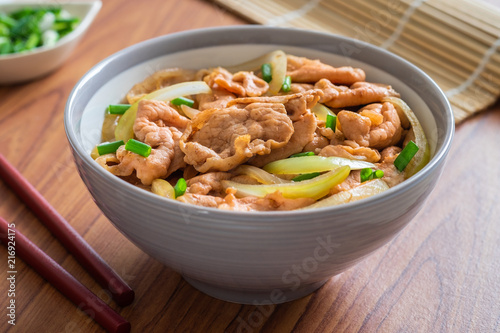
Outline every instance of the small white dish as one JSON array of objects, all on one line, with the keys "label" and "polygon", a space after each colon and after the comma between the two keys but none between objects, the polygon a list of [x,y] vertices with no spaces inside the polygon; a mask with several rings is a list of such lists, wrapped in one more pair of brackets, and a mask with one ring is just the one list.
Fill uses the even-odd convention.
[{"label": "small white dish", "polygon": [[[59,40],[54,46],[48,47],[39,47],[32,50],[21,53],[17,53],[4,55],[0,55],[0,84],[11,84],[24,82],[44,76],[52,72],[61,66],[69,57],[71,53],[83,36],[85,32],[93,21],[102,6],[101,0],[96,1],[61,3],[56,3],[69,12],[73,16],[80,18],[80,24],[70,33]],[[53,3],[30,1],[8,1],[0,3],[0,11],[8,13],[27,6],[35,8],[53,4]]]}]

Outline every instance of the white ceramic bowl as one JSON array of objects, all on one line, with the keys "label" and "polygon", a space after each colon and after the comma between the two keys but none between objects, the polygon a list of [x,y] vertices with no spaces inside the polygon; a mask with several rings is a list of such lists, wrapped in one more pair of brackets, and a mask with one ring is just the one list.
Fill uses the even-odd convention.
[{"label": "white ceramic bowl", "polygon": [[0,2],[0,12],[4,12],[8,13],[29,6],[34,8],[43,7],[49,5],[59,5],[71,14],[80,19],[80,24],[70,33],[59,40],[54,46],[48,47],[39,47],[29,51],[18,53],[4,55],[0,55],[0,84],[9,84],[20,83],[35,79],[51,73],[62,65],[69,57],[71,53],[81,39],[99,11],[101,7],[101,1],[73,2],[68,3],[60,2],[50,2],[15,0],[16,1],[9,0]]},{"label": "white ceramic bowl", "polygon": [[[408,224],[421,208],[439,177],[452,140],[454,125],[452,112],[444,94],[427,75],[403,59],[371,45],[334,35],[300,30],[257,26],[236,26],[182,32],[149,40],[120,51],[98,64],[83,77],[71,93],[65,111],[65,128],[81,176],[99,207],[114,225],[129,239],[145,252],[177,271],[196,288],[217,298],[242,303],[266,302],[279,303],[299,298],[317,289],[331,277],[349,268],[389,241]],[[388,83],[398,90],[420,118],[432,146],[432,158],[429,164],[412,178],[375,197],[337,207],[313,210],[278,212],[232,212],[194,206],[167,200],[133,186],[107,172],[91,159],[90,150],[99,142],[100,130],[106,106],[121,100],[132,85],[161,68],[178,66],[194,68],[241,63],[274,49],[281,49],[293,54],[317,58],[334,65],[350,65],[362,67],[367,73],[367,80]]]}]

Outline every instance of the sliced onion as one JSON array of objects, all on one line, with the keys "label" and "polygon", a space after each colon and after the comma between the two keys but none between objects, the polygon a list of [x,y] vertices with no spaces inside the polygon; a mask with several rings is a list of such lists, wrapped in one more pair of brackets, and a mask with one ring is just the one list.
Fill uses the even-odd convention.
[{"label": "sliced onion", "polygon": [[341,166],[349,166],[351,170],[357,170],[365,168],[376,168],[373,163],[333,156],[329,157],[318,156],[303,156],[284,159],[272,162],[264,166],[263,169],[268,172],[274,174],[301,174],[317,172],[322,172],[332,170]]},{"label": "sliced onion", "polygon": [[316,103],[311,109],[311,110],[316,116],[318,120],[325,121],[326,123],[327,115],[329,115],[336,116],[334,112],[324,105],[319,103]]},{"label": "sliced onion", "polygon": [[198,109],[192,108],[186,105],[182,104],[180,107],[185,116],[191,119],[195,116],[201,112]]},{"label": "sliced onion", "polygon": [[303,198],[311,198],[317,200],[327,195],[332,187],[341,183],[346,179],[350,172],[350,168],[347,166],[343,166],[314,178],[312,179],[299,182],[292,182],[283,184],[259,185],[242,184],[233,181],[223,180],[222,184],[225,189],[230,188],[234,188],[236,191],[235,195],[238,197],[252,196],[259,197],[264,197],[269,194],[279,191],[283,197],[292,199]]},{"label": "sliced onion", "polygon": [[287,67],[287,60],[286,55],[282,50],[278,50],[273,52],[270,60],[272,71],[272,79],[269,83],[269,89],[268,91],[270,95],[274,95],[278,94],[282,87],[285,80]]},{"label": "sliced onion", "polygon": [[154,179],[151,186],[151,191],[156,194],[166,198],[173,199],[175,199],[175,191],[173,186],[167,181],[163,179]]},{"label": "sliced onion", "polygon": [[304,209],[313,209],[317,208],[333,206],[347,203],[363,199],[380,193],[390,188],[389,187],[386,182],[381,179],[376,179],[369,181],[365,182],[355,188],[337,193],[329,197],[319,201],[313,204],[303,208]]},{"label": "sliced onion", "polygon": [[255,179],[263,184],[280,184],[289,183],[292,181],[283,179],[267,172],[260,168],[254,166],[248,165],[240,165],[236,170],[235,168],[235,173],[240,174],[246,175]]},{"label": "sliced onion", "polygon": [[115,130],[115,136],[116,140],[122,140],[125,142],[134,137],[133,127],[136,117],[138,104],[141,99],[152,100],[169,101],[178,97],[198,94],[203,93],[210,93],[211,91],[210,87],[203,81],[192,81],[190,82],[185,82],[172,85],[152,92],[146,95],[132,105],[121,117]]},{"label": "sliced onion", "polygon": [[402,99],[394,97],[385,97],[381,102],[389,102],[393,104],[398,112],[404,114],[410,123],[415,137],[414,141],[419,148],[418,152],[415,155],[410,161],[404,170],[405,178],[409,178],[425,166],[430,161],[430,147],[424,131],[417,117],[411,109]]}]

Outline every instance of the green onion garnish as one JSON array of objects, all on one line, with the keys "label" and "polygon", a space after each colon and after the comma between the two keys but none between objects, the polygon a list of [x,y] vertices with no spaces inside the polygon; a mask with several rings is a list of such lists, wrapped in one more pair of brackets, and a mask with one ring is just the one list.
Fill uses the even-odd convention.
[{"label": "green onion garnish", "polygon": [[330,128],[335,132],[337,117],[333,115],[328,114],[326,117],[326,121],[325,126],[326,128]]},{"label": "green onion garnish", "polygon": [[402,172],[420,148],[413,141],[409,141],[407,144],[394,161],[394,164],[399,171]]},{"label": "green onion garnish", "polygon": [[362,168],[360,172],[360,178],[361,182],[363,182],[374,179],[381,178],[385,175],[384,174],[383,170],[376,170],[374,171],[370,168]]},{"label": "green onion garnish", "polygon": [[268,84],[272,79],[272,68],[270,63],[266,63],[261,66],[262,79],[263,78]]},{"label": "green onion garnish", "polygon": [[318,172],[312,172],[314,173],[302,174],[293,178],[292,181],[297,182],[314,178],[320,175],[320,173]]},{"label": "green onion garnish", "polygon": [[295,154],[289,156],[290,158],[306,156],[314,156],[315,154],[315,153],[310,151],[308,152],[303,152]]},{"label": "green onion garnish", "polygon": [[360,171],[360,178],[361,182],[364,182],[373,179],[373,170],[370,168],[365,168]]},{"label": "green onion garnish", "polygon": [[290,76],[286,76],[281,89],[284,92],[289,92],[291,89],[291,78]]},{"label": "green onion garnish", "polygon": [[125,147],[126,150],[133,152],[140,155],[144,157],[148,157],[150,155],[151,151],[151,146],[147,145],[147,144],[137,140],[133,139],[129,139],[126,144]]},{"label": "green onion garnish", "polygon": [[376,178],[379,179],[383,177],[384,175],[384,171],[379,169],[380,170],[376,170],[373,174],[375,179]]},{"label": "green onion garnish", "polygon": [[123,114],[132,106],[129,104],[112,104],[108,106],[108,110],[109,114]]},{"label": "green onion garnish", "polygon": [[122,145],[124,145],[124,142],[121,140],[118,141],[110,142],[100,144],[97,146],[97,150],[100,156],[101,155],[117,152],[115,151]]},{"label": "green onion garnish", "polygon": [[194,101],[190,99],[183,97],[179,97],[169,101],[174,105],[178,106],[182,105],[186,105],[190,107],[191,107],[194,105]]},{"label": "green onion garnish", "polygon": [[185,179],[184,178],[180,178],[174,187],[175,195],[176,198],[183,195],[185,192],[187,188],[187,184]]}]

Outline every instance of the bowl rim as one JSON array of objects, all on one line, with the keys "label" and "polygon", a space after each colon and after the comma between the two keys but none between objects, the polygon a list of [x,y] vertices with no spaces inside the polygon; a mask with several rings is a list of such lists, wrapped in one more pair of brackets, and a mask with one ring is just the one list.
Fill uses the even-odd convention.
[{"label": "bowl rim", "polygon": [[[294,219],[298,217],[310,218],[311,214],[318,213],[323,214],[327,211],[333,211],[344,212],[360,205],[369,207],[376,206],[385,201],[393,198],[409,191],[423,179],[428,177],[442,164],[451,147],[455,126],[452,109],[449,102],[441,88],[422,70],[407,60],[391,52],[369,43],[351,38],[334,34],[296,28],[253,25],[215,27],[187,30],[168,34],[148,39],[127,47],[109,56],[98,63],[93,67],[76,83],[67,100],[64,115],[64,123],[67,139],[74,153],[88,166],[98,174],[116,186],[144,197],[156,204],[183,211],[187,209],[212,214],[221,214],[228,218],[252,217],[278,219],[294,216]],[[440,149],[436,150],[428,164],[424,168],[402,183],[372,197],[341,205],[311,209],[284,211],[232,211],[198,206],[164,198],[133,185],[108,172],[94,161],[83,149],[75,132],[71,125],[72,115],[72,105],[78,93],[92,78],[100,73],[102,69],[127,54],[143,48],[151,47],[157,44],[167,43],[170,39],[187,39],[194,36],[201,38],[215,35],[223,37],[216,46],[244,44],[245,41],[233,41],[229,42],[222,36],[229,31],[242,35],[245,33],[259,33],[264,36],[278,32],[293,32],[325,39],[335,39],[340,42],[353,43],[358,46],[394,60],[401,66],[408,68],[428,85],[442,103],[446,125],[445,131],[441,135],[443,142]],[[180,52],[202,48],[210,45],[188,45],[185,49],[177,50]],[[307,45],[295,45],[288,43],[282,43],[284,45],[307,48]],[[276,44],[275,40],[266,42],[256,43],[265,45]],[[137,65],[148,59],[135,62]],[[329,52],[315,47],[320,51]]]},{"label": "bowl rim", "polygon": [[84,33],[88,29],[102,7],[102,1],[100,0],[79,1],[71,2],[56,2],[52,3],[31,1],[27,0],[8,0],[5,2],[0,2],[0,6],[5,5],[25,6],[40,7],[49,6],[51,5],[64,7],[65,5],[87,7],[88,9],[87,13],[81,18],[81,21],[75,29],[68,34],[64,36],[53,45],[49,46],[42,46],[18,53],[12,53],[0,55],[0,61],[15,60],[48,52],[66,45]]}]

